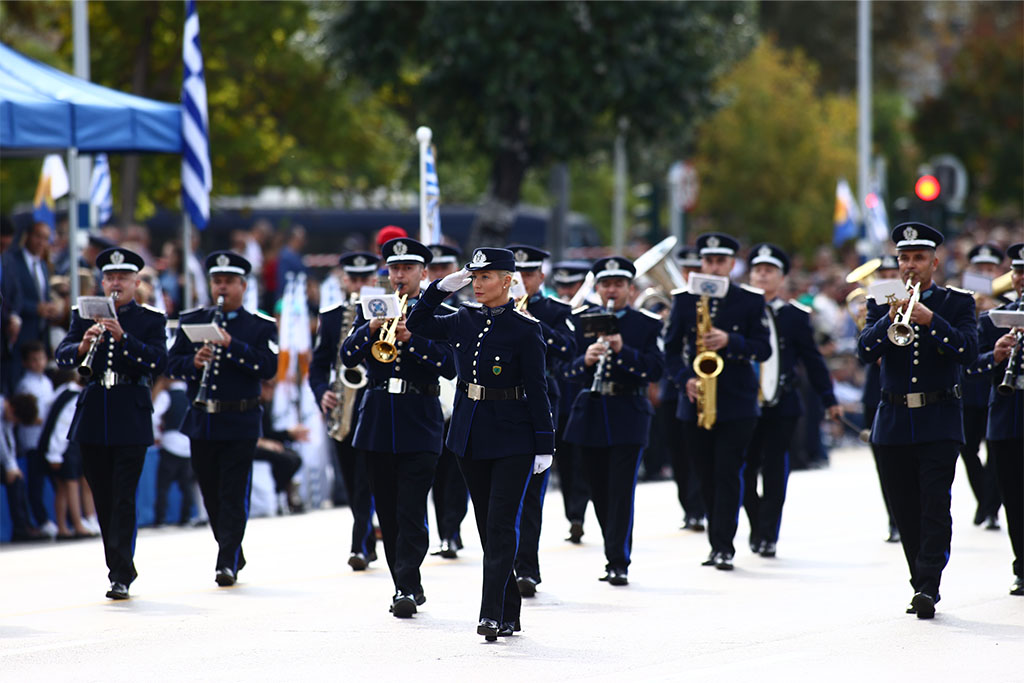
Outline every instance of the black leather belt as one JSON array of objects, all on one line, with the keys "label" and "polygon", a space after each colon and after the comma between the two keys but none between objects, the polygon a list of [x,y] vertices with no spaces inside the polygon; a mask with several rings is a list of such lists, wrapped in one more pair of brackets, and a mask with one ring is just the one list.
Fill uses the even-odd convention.
[{"label": "black leather belt", "polygon": [[152,380],[150,376],[133,377],[107,370],[92,379],[90,383],[99,385],[108,389],[116,385],[134,385],[146,387],[152,387]]},{"label": "black leather belt", "polygon": [[369,389],[379,391],[385,391],[392,394],[417,394],[436,397],[440,395],[440,388],[438,384],[429,385],[412,383],[400,378],[388,378],[390,379],[369,387]]},{"label": "black leather belt", "polygon": [[641,397],[646,396],[646,388],[640,387],[619,382],[603,381],[597,381],[597,392],[591,391],[592,395],[598,394],[604,396],[637,396]]},{"label": "black leather belt", "polygon": [[912,408],[918,408],[955,399],[962,398],[961,386],[957,384],[951,389],[941,390],[930,392],[922,392],[903,394],[896,394],[881,390],[881,399],[887,403]]},{"label": "black leather belt", "polygon": [[259,397],[235,401],[230,401],[208,400],[204,407],[198,409],[211,414],[230,412],[245,412],[258,406],[260,402]]},{"label": "black leather belt", "polygon": [[480,385],[459,380],[458,385],[461,390],[465,392],[469,399],[476,401],[485,400],[517,400],[525,397],[525,390],[522,386],[518,386],[506,388],[488,388]]}]

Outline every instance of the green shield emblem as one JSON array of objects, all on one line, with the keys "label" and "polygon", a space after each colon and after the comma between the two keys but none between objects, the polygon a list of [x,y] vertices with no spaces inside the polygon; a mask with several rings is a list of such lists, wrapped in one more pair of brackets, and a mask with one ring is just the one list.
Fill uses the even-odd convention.
[{"label": "green shield emblem", "polygon": [[498,374],[499,376],[502,371],[502,367],[498,365],[494,365],[493,367],[492,365],[492,373],[497,376]]}]

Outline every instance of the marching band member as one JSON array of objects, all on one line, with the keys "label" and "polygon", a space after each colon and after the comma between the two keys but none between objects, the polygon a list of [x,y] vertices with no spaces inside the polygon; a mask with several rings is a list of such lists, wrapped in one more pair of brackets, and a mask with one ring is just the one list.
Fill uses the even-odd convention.
[{"label": "marching band member", "polygon": [[[190,437],[192,462],[218,549],[215,566],[215,581],[222,587],[235,585],[239,571],[246,565],[242,543],[248,516],[253,464],[257,441],[262,434],[261,382],[273,378],[277,369],[277,325],[274,319],[259,312],[252,313],[241,307],[252,265],[243,257],[228,250],[209,253],[205,265],[210,281],[211,297],[216,301],[223,298],[223,307],[211,306],[182,312],[178,334],[170,352],[168,367],[171,377],[187,381],[191,404],[180,431]],[[223,339],[197,346],[182,329],[185,325],[219,322]]]},{"label": "marching band member", "polygon": [[[760,244],[751,249],[748,258],[751,285],[764,291],[764,299],[774,318],[778,338],[780,394],[776,405],[763,405],[751,442],[747,449],[744,470],[744,504],[751,527],[750,548],[764,557],[775,557],[777,543],[789,472],[788,451],[798,419],[803,412],[799,394],[795,389],[797,360],[803,363],[811,385],[819,396],[830,418],[837,419],[842,415],[842,409],[835,398],[830,374],[820,351],[814,341],[809,308],[793,300],[787,303],[779,295],[789,268],[789,257],[780,247],[770,244]],[[762,482],[762,494],[758,495],[757,479],[760,472]]]},{"label": "marching band member", "polygon": [[105,597],[116,600],[128,599],[130,585],[138,575],[133,561],[136,533],[136,493],[148,446],[153,444],[151,387],[154,378],[162,373],[167,362],[165,327],[166,317],[155,309],[135,303],[134,298],[144,260],[135,252],[120,247],[103,250],[97,257],[96,264],[102,273],[101,285],[104,295],[115,298],[116,318],[93,321],[81,318],[76,307],[73,311],[70,326],[55,355],[58,366],[71,367],[89,360],[88,380],[78,400],[68,438],[80,446],[85,476],[92,492],[102,536],[110,586]]},{"label": "marching band member", "polygon": [[[1024,466],[1024,347],[1022,343],[1024,329],[1019,328],[1009,331],[995,328],[988,311],[980,318],[979,351],[978,358],[968,371],[969,375],[991,376],[991,395],[986,437],[990,456],[994,461],[999,489],[1006,512],[1006,523],[1014,557],[1012,565],[1014,580],[1010,588],[1010,595],[1024,596]],[[1001,305],[997,310],[1024,310],[1021,302],[1024,295],[1024,243],[1016,243],[1007,249],[1012,268],[1012,286],[1017,295],[1016,301]]]},{"label": "marching band member", "polygon": [[[395,591],[389,611],[397,618],[410,618],[426,600],[421,581],[420,567],[428,549],[427,498],[442,445],[443,427],[438,376],[452,378],[455,372],[449,347],[409,331],[403,309],[395,321],[375,317],[367,320],[359,309],[351,332],[342,345],[345,367],[366,366],[369,382],[359,406],[352,446],[365,452],[384,548]],[[420,296],[420,282],[433,254],[427,247],[410,237],[392,239],[382,245],[382,258],[388,267],[388,278],[395,292],[405,299],[405,306],[414,306]],[[384,324],[394,325],[394,334],[380,332]]]},{"label": "marching band member", "polygon": [[[554,437],[545,376],[545,343],[538,320],[515,311],[509,292],[516,259],[507,249],[478,248],[466,268],[431,284],[409,316],[408,329],[434,340],[447,341],[453,348],[459,383],[446,445],[457,454],[473,501],[478,530],[484,549],[482,598],[477,633],[489,640],[511,635],[520,628],[521,595],[512,577],[519,536],[519,519],[530,475],[541,473],[551,465]],[[463,303],[456,313],[439,315],[437,310],[446,296],[472,282],[476,303]]]},{"label": "marching band member", "polygon": [[[518,273],[526,290],[527,302],[524,310],[537,319],[546,345],[547,393],[554,425],[558,423],[559,387],[555,378],[560,372],[563,364],[575,358],[576,346],[573,324],[570,320],[570,306],[561,300],[545,297],[540,290],[546,276],[542,270],[543,261],[550,256],[549,252],[527,245],[509,245],[508,249],[513,252]],[[549,469],[532,477],[524,500],[520,526],[521,535],[515,566],[517,585],[523,597],[535,596],[537,586],[541,581],[538,552],[542,520],[542,508],[550,474]]]},{"label": "marching band member", "polygon": [[[648,384],[660,380],[664,365],[661,337],[662,321],[659,316],[629,307],[630,290],[636,271],[634,265],[624,257],[612,256],[596,260],[591,269],[595,277],[595,289],[606,311],[614,315],[618,322],[618,331],[591,342],[566,370],[566,378],[585,384],[574,400],[566,427],[565,440],[580,447],[595,509],[604,539],[607,572],[600,580],[615,586],[627,586],[631,556],[635,490],[642,454],[648,440],[653,410],[647,395]],[[583,347],[582,331],[578,326],[578,347]]]},{"label": "marching band member", "polygon": [[[350,301],[351,295],[359,293],[362,287],[375,285],[378,256],[367,252],[348,252],[339,258],[346,300],[330,308],[320,311],[316,341],[309,369],[309,385],[324,415],[330,415],[343,397],[331,390],[331,370],[336,365],[341,341],[348,336],[350,329],[342,329],[344,319],[356,320],[349,307],[359,305]],[[352,446],[353,430],[341,441],[331,439],[334,444],[349,506],[353,516],[349,563],[353,571],[364,571],[371,562],[376,560],[376,536],[373,526],[374,506],[365,454]],[[357,406],[364,390],[360,389],[355,400]]]},{"label": "marching band member", "polygon": [[[934,252],[944,237],[938,230],[920,223],[903,223],[892,230],[891,238],[897,248],[900,279],[919,288],[918,301],[869,303],[866,324],[859,337],[858,353],[862,361],[869,363],[881,358],[881,399],[872,425],[871,442],[878,453],[882,482],[898,526],[915,593],[907,610],[921,619],[934,618],[942,570],[948,561],[951,537],[950,494],[958,453],[964,439],[960,380],[962,366],[972,363],[977,355],[978,336],[972,295],[956,288],[945,289],[933,283],[932,276],[939,263]],[[914,335],[888,334],[898,312],[906,319]]]},{"label": "marching band member", "polygon": [[[677,416],[684,424],[683,439],[692,446],[708,518],[708,530],[711,552],[703,564],[725,570],[733,570],[734,541],[741,498],[743,457],[753,435],[760,411],[758,403],[758,382],[752,363],[767,361],[771,351],[762,293],[741,286],[730,285],[724,297],[709,299],[708,310],[711,328],[701,340],[697,339],[699,295],[687,291],[675,293],[665,345],[668,368],[677,385],[685,391],[687,400],[680,400]],[[710,428],[698,427],[698,381],[693,366],[699,341],[707,351],[720,355],[723,365],[716,382],[717,400],[713,408],[718,417]],[[719,233],[707,233],[697,238],[696,245],[701,255],[703,273],[726,278],[732,270],[739,244],[733,237]]]},{"label": "marching band member", "polygon": [[[554,464],[557,469],[562,495],[565,515],[570,524],[568,542],[579,544],[584,534],[584,524],[586,509],[590,498],[589,487],[583,472],[582,456],[578,447],[563,440],[572,404],[581,387],[577,382],[567,380],[563,372],[559,372],[555,380],[558,384],[560,397],[557,411]],[[553,264],[552,282],[560,300],[568,303],[582,286],[591,264],[587,261],[567,260]],[[587,301],[570,314],[589,312],[599,307]]]},{"label": "marching band member", "polygon": [[[461,535],[461,525],[468,511],[469,493],[464,479],[458,465],[458,457],[442,443],[442,450],[436,467],[432,493],[437,523],[437,530],[441,544],[439,549],[432,554],[448,559],[457,559],[457,553],[463,546]],[[428,245],[433,257],[427,267],[427,280],[433,282],[459,270],[458,264],[463,252],[456,247],[443,244]],[[460,292],[455,292],[447,303],[455,307],[463,300]],[[445,422],[445,434],[450,426],[450,414]],[[441,409],[446,410],[444,404]]]}]

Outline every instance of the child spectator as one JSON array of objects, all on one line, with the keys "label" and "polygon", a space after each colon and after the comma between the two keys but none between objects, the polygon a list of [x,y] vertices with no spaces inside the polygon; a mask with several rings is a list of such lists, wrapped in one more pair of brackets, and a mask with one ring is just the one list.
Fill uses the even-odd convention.
[{"label": "child spectator", "polygon": [[58,533],[57,525],[50,519],[43,501],[43,492],[48,469],[45,463],[44,454],[39,446],[39,440],[42,430],[42,416],[46,416],[54,395],[52,382],[44,373],[47,363],[47,356],[42,341],[33,340],[23,343],[21,350],[24,373],[15,390],[15,395],[29,395],[35,398],[37,409],[37,416],[34,422],[20,422],[17,431],[18,454],[27,458],[27,481],[30,510],[40,530],[52,538]]},{"label": "child spectator", "polygon": [[159,450],[159,463],[157,476],[154,526],[161,526],[166,520],[167,496],[172,482],[177,483],[181,496],[181,503],[178,525],[183,527],[189,523],[193,502],[193,477],[190,458],[190,443],[188,437],[179,431],[188,408],[187,384],[183,381],[160,377],[154,388],[154,432]]},{"label": "child spectator", "polygon": [[23,422],[33,423],[39,419],[35,398],[29,395],[18,395],[7,401],[0,395],[0,479],[7,490],[8,504],[13,527],[12,541],[44,540],[48,537],[32,525],[29,514],[25,478],[17,462],[14,428]]}]

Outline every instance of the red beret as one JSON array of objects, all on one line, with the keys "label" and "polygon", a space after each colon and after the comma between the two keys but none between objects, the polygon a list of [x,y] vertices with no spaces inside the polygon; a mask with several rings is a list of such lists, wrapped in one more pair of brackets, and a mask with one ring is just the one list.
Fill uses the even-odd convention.
[{"label": "red beret", "polygon": [[379,247],[389,240],[401,237],[407,237],[408,235],[405,229],[397,226],[390,225],[382,228],[379,232],[377,238],[377,245]]}]

